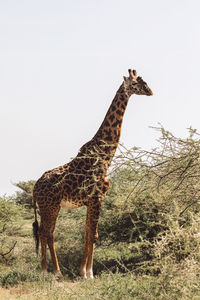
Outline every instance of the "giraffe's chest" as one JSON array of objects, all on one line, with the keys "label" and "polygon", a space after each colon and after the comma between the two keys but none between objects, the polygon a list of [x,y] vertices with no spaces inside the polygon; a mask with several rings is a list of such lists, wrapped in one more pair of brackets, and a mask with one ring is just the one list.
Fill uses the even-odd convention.
[{"label": "giraffe's chest", "polygon": [[63,199],[60,204],[60,206],[63,208],[67,208],[65,209],[69,210],[79,207],[77,204]]}]

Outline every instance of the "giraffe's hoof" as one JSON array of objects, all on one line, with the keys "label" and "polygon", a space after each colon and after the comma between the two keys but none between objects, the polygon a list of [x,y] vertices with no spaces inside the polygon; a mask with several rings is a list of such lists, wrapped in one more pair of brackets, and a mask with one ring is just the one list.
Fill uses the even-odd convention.
[{"label": "giraffe's hoof", "polygon": [[64,279],[64,277],[61,272],[56,272],[55,274],[54,272],[55,278],[57,281],[63,281]]},{"label": "giraffe's hoof", "polygon": [[87,279],[89,280],[94,279],[93,272],[92,270],[88,270],[87,273]]},{"label": "giraffe's hoof", "polygon": [[86,272],[86,268],[85,267],[81,267],[80,270],[80,274],[81,278],[86,279],[87,279]]},{"label": "giraffe's hoof", "polygon": [[41,273],[44,277],[47,277],[48,275],[47,270],[42,270]]},{"label": "giraffe's hoof", "polygon": [[79,275],[80,279],[87,279],[86,273],[82,274],[80,274],[80,277]]}]

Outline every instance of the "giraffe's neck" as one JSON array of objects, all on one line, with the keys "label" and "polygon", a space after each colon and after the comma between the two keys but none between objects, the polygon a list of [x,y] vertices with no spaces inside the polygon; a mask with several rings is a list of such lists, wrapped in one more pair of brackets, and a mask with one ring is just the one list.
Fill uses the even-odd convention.
[{"label": "giraffe's neck", "polygon": [[128,102],[130,96],[129,96],[125,90],[124,85],[125,84],[122,84],[116,94],[99,129],[93,139],[93,141],[95,141],[97,145],[102,145],[100,146],[106,147],[106,152],[111,160],[113,157],[118,146],[120,138],[123,118]]}]

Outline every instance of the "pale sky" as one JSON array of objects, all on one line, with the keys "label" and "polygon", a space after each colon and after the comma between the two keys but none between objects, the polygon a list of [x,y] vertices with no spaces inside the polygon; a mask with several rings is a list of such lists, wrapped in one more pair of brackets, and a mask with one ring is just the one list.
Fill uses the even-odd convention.
[{"label": "pale sky", "polygon": [[149,126],[155,126],[160,122],[168,130],[181,137],[185,136],[189,125],[200,131],[200,92],[200,0],[100,0],[33,0],[0,0],[0,138],[1,144],[0,167],[0,195],[10,194],[16,190],[11,183],[39,178],[43,172],[63,164],[75,156],[82,145],[92,138],[100,125],[115,94],[129,68],[136,69],[154,92],[154,97],[132,96],[129,102],[123,123],[121,141],[126,147],[140,146],[149,149],[154,146],[157,135]]}]

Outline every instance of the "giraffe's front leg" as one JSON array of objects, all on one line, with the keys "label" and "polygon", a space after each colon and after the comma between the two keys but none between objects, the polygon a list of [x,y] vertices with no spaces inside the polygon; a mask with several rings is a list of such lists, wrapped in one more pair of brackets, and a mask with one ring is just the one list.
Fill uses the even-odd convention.
[{"label": "giraffe's front leg", "polygon": [[84,278],[86,279],[87,277],[86,273],[86,269],[88,258],[88,247],[89,247],[88,243],[89,231],[88,233],[89,223],[89,213],[87,208],[87,213],[85,229],[84,245],[83,252],[83,256],[80,268],[80,275]]},{"label": "giraffe's front leg", "polygon": [[99,197],[95,199],[89,204],[89,205],[87,209],[87,216],[85,234],[85,241],[84,246],[83,259],[81,265],[81,275],[85,278],[92,279],[93,277],[93,266],[94,246],[96,241],[98,237],[98,231],[97,233],[98,224],[100,213],[102,199]]}]

